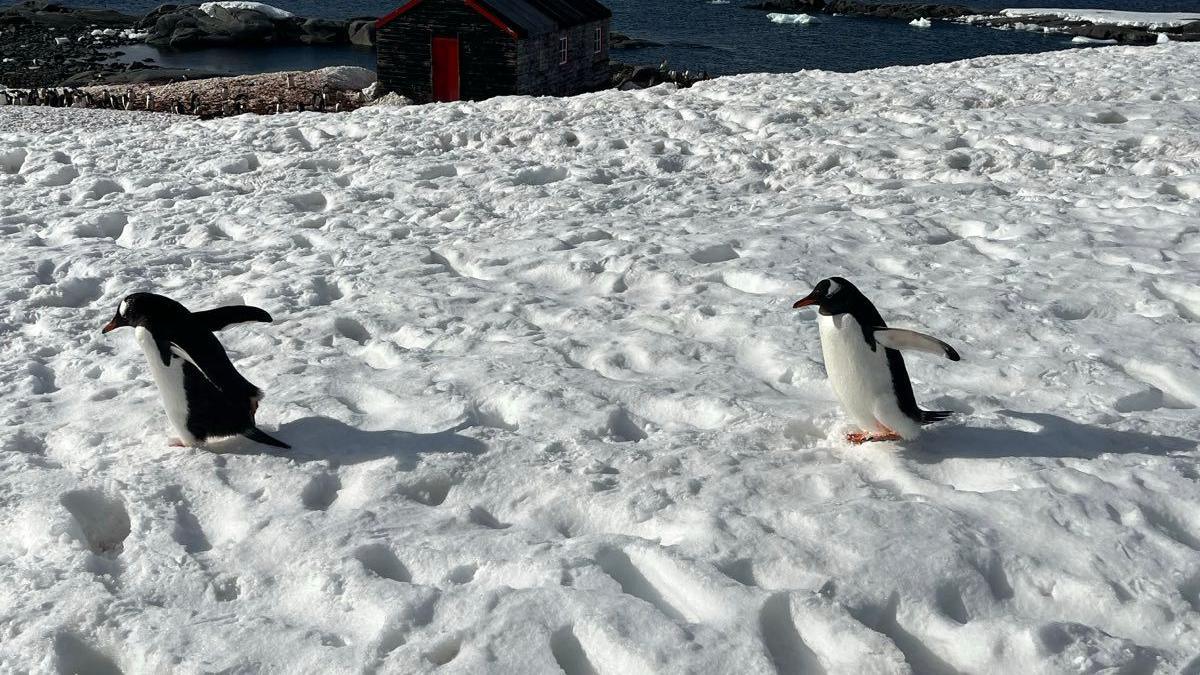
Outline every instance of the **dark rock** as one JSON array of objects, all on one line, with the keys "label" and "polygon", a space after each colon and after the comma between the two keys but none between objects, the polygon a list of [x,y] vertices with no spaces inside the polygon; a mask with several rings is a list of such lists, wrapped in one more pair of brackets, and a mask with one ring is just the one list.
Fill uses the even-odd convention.
[{"label": "dark rock", "polygon": [[155,25],[160,17],[178,11],[179,6],[175,4],[164,4],[159,6],[141,18],[137,23],[135,27],[139,30],[149,30]]},{"label": "dark rock", "polygon": [[1164,29],[1164,31],[1172,35],[1200,34],[1200,21],[1195,21],[1189,23]]},{"label": "dark rock", "polygon": [[138,24],[150,33],[146,41],[152,45],[183,49],[222,45],[307,44],[343,44],[349,41],[346,22],[324,19],[276,18],[252,9],[230,8],[215,6],[210,13],[202,11],[198,6],[184,6],[164,5],[151,12]]},{"label": "dark rock", "polygon": [[376,41],[376,35],[375,31],[376,19],[356,19],[349,22],[347,28],[349,42],[357,46],[370,47],[374,46]]},{"label": "dark rock", "polygon": [[661,43],[644,39],[634,38],[618,33],[611,33],[609,46],[613,49],[632,49],[641,48],[660,47],[665,46]]},{"label": "dark rock", "polygon": [[192,48],[204,46],[236,44],[259,44],[272,41],[277,32],[275,21],[264,14],[253,10],[223,8],[218,6],[211,15],[195,7],[184,7],[171,11],[159,12],[153,26],[149,28],[148,43],[159,46],[167,46],[178,49]]},{"label": "dark rock", "polygon": [[[118,30],[133,27],[136,18],[107,10],[86,10],[39,2],[27,2],[0,9],[0,85],[16,88],[46,87],[53,86],[80,72],[117,70],[122,66],[102,64],[109,56],[100,52],[100,48],[128,44],[129,40],[120,36]],[[91,36],[92,31],[97,28],[110,32],[108,36]]]},{"label": "dark rock", "polygon": [[1127,44],[1138,44],[1142,45],[1153,44],[1157,42],[1157,34],[1137,27],[1107,25],[1103,24],[1076,26],[1068,28],[1069,34],[1100,40],[1115,40],[1120,43]]},{"label": "dark rock", "polygon": [[346,22],[317,18],[310,18],[303,21],[300,25],[301,30],[300,41],[305,44],[343,44],[349,41]]}]

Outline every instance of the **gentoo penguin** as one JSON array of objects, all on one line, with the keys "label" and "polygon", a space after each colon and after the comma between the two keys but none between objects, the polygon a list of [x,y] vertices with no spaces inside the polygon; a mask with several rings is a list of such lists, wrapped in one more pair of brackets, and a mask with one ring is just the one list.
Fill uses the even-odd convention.
[{"label": "gentoo penguin", "polygon": [[180,436],[169,443],[174,446],[201,444],[210,438],[242,435],[261,443],[287,449],[291,446],[266,434],[255,426],[254,417],[262,392],[238,373],[213,332],[232,324],[250,321],[272,322],[271,316],[264,310],[249,306],[228,306],[192,313],[179,303],[164,296],[148,293],[133,293],[121,301],[114,317],[103,329],[103,334],[124,326],[134,326],[136,338],[147,358],[169,420]]},{"label": "gentoo penguin", "polygon": [[794,304],[794,309],[814,305],[819,308],[819,327],[823,356],[830,383],[847,414],[861,428],[861,432],[847,435],[847,440],[854,442],[911,439],[919,435],[921,426],[942,420],[951,415],[950,411],[925,411],[918,407],[910,380],[900,350],[908,349],[941,355],[953,361],[960,361],[960,356],[951,346],[933,337],[909,330],[888,328],[877,309],[852,283],[841,277],[832,277],[819,282],[811,293]]}]

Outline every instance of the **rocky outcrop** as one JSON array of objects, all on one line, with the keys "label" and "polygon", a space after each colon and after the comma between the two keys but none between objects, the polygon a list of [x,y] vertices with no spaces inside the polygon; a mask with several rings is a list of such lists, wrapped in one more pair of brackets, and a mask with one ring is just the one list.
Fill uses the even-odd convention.
[{"label": "rocky outcrop", "polygon": [[0,85],[11,87],[40,87],[54,85],[82,72],[102,74],[123,70],[123,65],[108,63],[110,56],[100,49],[126,44],[134,40],[132,30],[138,18],[109,10],[93,10],[64,7],[40,1],[33,1],[0,8]]},{"label": "rocky outcrop", "polygon": [[210,46],[229,46],[279,44],[344,44],[350,41],[347,22],[328,19],[276,16],[251,8],[227,7],[219,5],[193,6],[164,5],[144,17],[137,27],[148,31],[147,42],[153,45],[182,49]]},{"label": "rocky outcrop", "polygon": [[909,22],[919,19],[963,20],[973,25],[1002,29],[1038,29],[1050,32],[1077,36],[1100,41],[1115,41],[1122,44],[1141,45],[1154,44],[1160,40],[1159,33],[1165,33],[1168,39],[1180,41],[1200,41],[1200,22],[1151,30],[1144,27],[1107,24],[1051,15],[997,15],[965,6],[909,3],[889,4],[877,4],[855,0],[764,0],[747,8],[774,12],[811,14],[815,13],[842,14],[902,20]]},{"label": "rocky outcrop", "polygon": [[845,14],[897,19],[908,21],[919,18],[957,18],[981,13],[964,6],[953,5],[905,3],[895,4],[876,4],[852,0],[766,0],[757,4],[749,5],[747,8],[786,13],[816,13]]},{"label": "rocky outcrop", "polygon": [[28,0],[0,9],[0,26],[31,25],[52,28],[58,31],[73,32],[102,28],[130,28],[138,21],[137,17],[106,9],[89,9],[65,7],[45,0]]}]

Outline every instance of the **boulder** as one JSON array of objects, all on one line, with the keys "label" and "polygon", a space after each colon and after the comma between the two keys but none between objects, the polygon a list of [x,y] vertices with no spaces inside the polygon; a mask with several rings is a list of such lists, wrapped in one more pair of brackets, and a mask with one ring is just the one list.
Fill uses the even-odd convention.
[{"label": "boulder", "polygon": [[153,45],[182,49],[216,45],[260,45],[274,43],[312,44],[343,44],[349,41],[346,22],[323,19],[306,19],[281,14],[277,15],[255,8],[252,3],[224,5],[212,3],[202,7],[190,6],[163,5],[151,12],[139,22],[139,27],[148,32],[146,41]]},{"label": "boulder", "polygon": [[194,7],[185,7],[158,13],[153,26],[148,28],[147,43],[175,48],[188,48],[213,45],[238,44],[259,44],[272,41],[277,33],[275,22],[265,15],[257,11],[216,7],[211,14]]},{"label": "boulder", "polygon": [[1095,24],[1072,27],[1068,29],[1071,34],[1097,40],[1114,40],[1123,44],[1138,44],[1145,45],[1157,43],[1157,34],[1141,28],[1128,26],[1119,26],[1103,24]]},{"label": "boulder", "polygon": [[350,21],[348,25],[348,38],[350,43],[358,46],[369,47],[374,47],[376,40],[375,28],[376,24],[375,19],[356,19]]},{"label": "boulder", "polygon": [[1182,25],[1166,28],[1164,31],[1173,35],[1176,34],[1200,34],[1200,21],[1194,21]]},{"label": "boulder", "polygon": [[346,22],[317,18],[304,19],[300,24],[300,32],[299,41],[305,44],[336,44],[345,43],[349,40]]}]

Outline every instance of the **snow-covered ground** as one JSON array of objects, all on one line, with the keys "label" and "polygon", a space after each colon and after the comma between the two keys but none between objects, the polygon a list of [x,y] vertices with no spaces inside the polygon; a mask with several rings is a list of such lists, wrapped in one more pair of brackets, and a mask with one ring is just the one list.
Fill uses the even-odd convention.
[{"label": "snow-covered ground", "polygon": [[[0,672],[547,672],[930,673],[1195,672],[1200,664],[1200,364],[1200,50],[1187,44],[1006,57],[850,74],[818,72],[721,78],[689,88],[313,114],[198,121],[131,113],[0,107]],[[222,332],[237,365],[268,392],[258,420],[297,448],[279,455],[243,440],[197,449],[167,448],[165,418],[142,355],[129,331],[99,334],[121,297],[137,289],[163,292],[196,308],[243,301],[267,308],[277,320]],[[925,330],[957,346],[965,361],[909,357],[919,401],[963,413],[912,443],[851,446],[822,368],[813,313],[789,308],[820,277],[844,274],[866,290],[892,325]]]},{"label": "snow-covered ground", "polygon": [[1140,12],[1104,9],[1067,9],[1045,8],[1017,8],[1001,10],[1002,15],[1015,17],[1038,16],[1053,16],[1069,21],[1086,21],[1097,24],[1144,27],[1150,29],[1155,29],[1182,25],[1200,20],[1200,13]]}]

